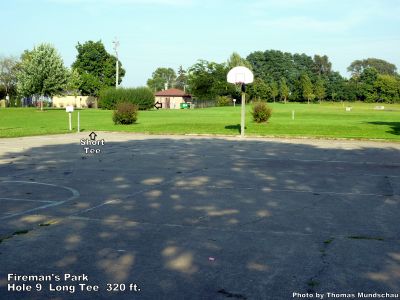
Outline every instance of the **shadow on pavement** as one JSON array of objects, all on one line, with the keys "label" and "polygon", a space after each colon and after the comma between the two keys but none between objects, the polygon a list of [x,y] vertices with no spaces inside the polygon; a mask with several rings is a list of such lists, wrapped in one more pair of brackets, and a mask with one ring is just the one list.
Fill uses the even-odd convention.
[{"label": "shadow on pavement", "polygon": [[[373,148],[339,149],[302,144],[256,141],[232,141],[220,139],[152,139],[122,142],[106,142],[100,154],[86,155],[78,144],[52,145],[27,149],[23,152],[10,151],[0,158],[0,203],[4,209],[0,216],[0,298],[47,299],[133,299],[217,299],[292,299],[293,293],[320,293],[397,292],[400,288],[400,253],[398,225],[400,181],[399,149],[393,148]],[[21,275],[87,274],[90,284],[100,285],[100,292],[74,291],[52,292],[48,290],[49,282],[43,282],[43,292],[7,292],[7,277],[9,273]],[[107,284],[124,284],[137,283],[141,292],[106,292]],[[61,203],[8,219],[6,214],[22,212],[43,203],[35,200]],[[78,191],[80,196],[73,199],[62,186]],[[53,285],[73,286],[77,282],[51,281]],[[22,183],[28,181],[49,184],[45,186]],[[14,234],[22,230],[28,231],[21,234]]]}]

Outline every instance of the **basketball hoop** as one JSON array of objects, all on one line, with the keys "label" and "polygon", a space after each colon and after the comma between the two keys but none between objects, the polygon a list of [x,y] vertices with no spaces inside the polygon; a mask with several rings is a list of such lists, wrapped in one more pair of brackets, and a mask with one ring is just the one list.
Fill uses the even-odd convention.
[{"label": "basketball hoop", "polygon": [[253,82],[254,78],[254,76],[252,72],[247,68],[242,66],[237,66],[239,67],[235,67],[228,72],[227,76],[227,80],[229,83],[238,84],[248,84]]},{"label": "basketball hoop", "polygon": [[234,83],[236,91],[236,92],[240,93],[242,89],[242,85],[245,83],[242,82],[236,82]]},{"label": "basketball hoop", "polygon": [[236,85],[236,86],[239,92],[240,89],[242,93],[241,114],[241,136],[244,137],[245,125],[245,85],[253,82],[254,78],[254,76],[252,72],[247,68],[242,66],[232,68],[228,73],[227,76],[227,81]]}]

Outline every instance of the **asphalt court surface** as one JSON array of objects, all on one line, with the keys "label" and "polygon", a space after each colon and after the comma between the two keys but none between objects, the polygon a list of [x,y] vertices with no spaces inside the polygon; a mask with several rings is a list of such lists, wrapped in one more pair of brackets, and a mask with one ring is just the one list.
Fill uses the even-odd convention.
[{"label": "asphalt court surface", "polygon": [[[333,293],[337,294],[378,293],[399,293],[400,289],[400,143],[359,141],[237,138],[186,136],[150,136],[133,134],[97,132],[98,138],[106,140],[99,154],[85,154],[79,139],[86,139],[88,133],[7,139],[0,140],[0,299],[296,299],[295,293],[311,295]],[[8,278],[9,274],[54,276],[49,280]],[[10,283],[15,290],[24,284],[33,286],[33,291],[8,291]],[[67,274],[88,276],[73,281],[63,277]],[[87,285],[100,287],[98,291],[87,290]]]}]

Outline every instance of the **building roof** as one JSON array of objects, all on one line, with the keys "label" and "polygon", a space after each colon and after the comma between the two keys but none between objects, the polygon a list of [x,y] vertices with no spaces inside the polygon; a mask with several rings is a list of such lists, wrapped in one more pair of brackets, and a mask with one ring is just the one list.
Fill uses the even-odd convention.
[{"label": "building roof", "polygon": [[156,94],[155,92],[155,96],[169,96],[174,97],[172,96],[179,97],[191,97],[191,95],[186,93],[183,91],[179,89],[172,88],[170,89],[169,89],[157,92]]}]

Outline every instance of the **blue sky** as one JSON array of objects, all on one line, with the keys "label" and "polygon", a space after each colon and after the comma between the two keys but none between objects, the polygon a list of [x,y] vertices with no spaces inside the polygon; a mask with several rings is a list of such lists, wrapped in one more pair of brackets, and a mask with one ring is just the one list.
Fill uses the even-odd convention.
[{"label": "blue sky", "polygon": [[19,56],[24,49],[32,49],[34,45],[46,42],[53,44],[58,50],[67,66],[71,65],[76,56],[75,44],[89,40],[102,40],[108,51],[112,52],[112,42],[115,36],[120,40],[120,59],[127,72],[123,82],[124,86],[143,86],[157,67],[171,67],[177,70],[180,64],[185,68],[192,66],[199,58],[223,63],[234,50],[245,57],[253,51],[273,49],[298,53],[329,55],[334,70],[340,71],[342,75],[347,76],[346,68],[353,60],[371,57],[381,58],[400,66],[400,0],[338,0],[334,1],[316,0],[230,0],[33,0],[0,0],[1,21],[0,32],[0,55],[10,55]]}]

